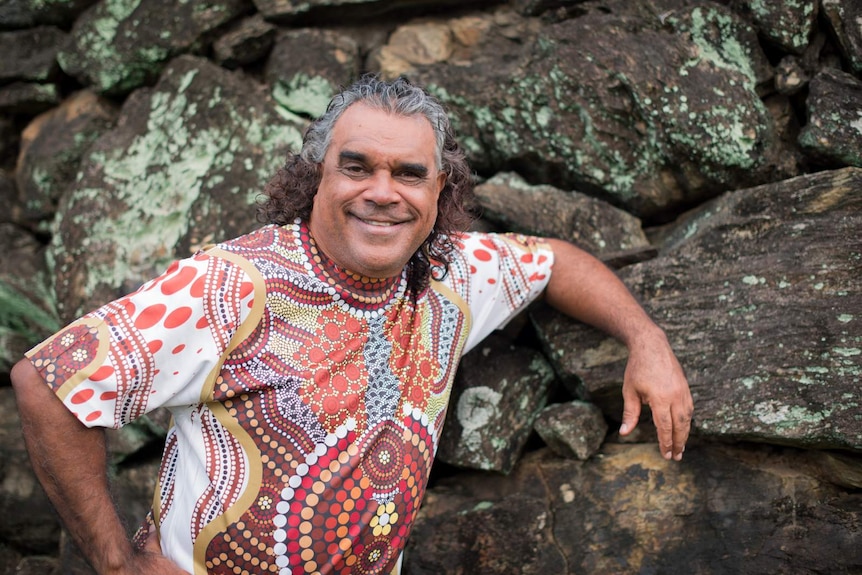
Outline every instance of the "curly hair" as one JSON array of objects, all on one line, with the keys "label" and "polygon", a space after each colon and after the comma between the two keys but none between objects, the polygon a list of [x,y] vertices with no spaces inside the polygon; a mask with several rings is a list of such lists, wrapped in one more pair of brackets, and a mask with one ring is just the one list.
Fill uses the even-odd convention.
[{"label": "curly hair", "polygon": [[455,247],[450,238],[453,233],[466,230],[474,218],[475,203],[472,176],[463,151],[456,139],[447,114],[440,102],[421,88],[412,84],[404,76],[388,83],[374,75],[366,75],[332,98],[325,113],[310,124],[305,133],[299,154],[290,153],[285,163],[264,188],[265,201],[258,206],[258,218],[261,223],[283,225],[291,223],[298,218],[308,221],[322,176],[321,165],[330,144],[335,124],[348,107],[358,102],[394,114],[405,116],[424,115],[435,131],[437,168],[446,173],[447,178],[438,200],[438,215],[432,231],[407,264],[408,287],[416,296],[429,286],[430,278],[441,279],[445,276]]}]

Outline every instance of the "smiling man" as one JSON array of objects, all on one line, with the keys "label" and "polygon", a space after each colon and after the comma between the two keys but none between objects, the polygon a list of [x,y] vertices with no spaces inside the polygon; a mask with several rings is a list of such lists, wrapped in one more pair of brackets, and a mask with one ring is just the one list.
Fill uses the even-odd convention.
[{"label": "smiling man", "polygon": [[[665,337],[612,272],[586,253],[565,242],[511,234],[464,233],[470,221],[471,175],[441,105],[424,91],[402,79],[389,83],[368,76],[334,97],[326,113],[308,128],[300,154],[291,156],[269,184],[260,211],[265,227],[182,260],[131,294],[87,314],[29,352],[12,373],[28,447],[38,475],[73,537],[99,573],[196,574],[398,573],[403,549],[423,497],[459,357],[541,295],[563,312],[607,331],[629,346],[621,434],[632,432],[644,401],[651,405],[663,456],[681,460],[694,408],[685,377]],[[109,497],[103,427],[118,427],[160,406],[173,413],[152,510],[134,542],[129,542]]]},{"label": "smiling man", "polygon": [[436,140],[430,122],[423,115],[401,116],[358,102],[345,111],[334,127],[331,141],[322,164],[322,175],[309,220],[309,230],[323,252],[345,269],[374,278],[396,277],[430,234],[437,216],[437,204],[446,179],[436,152]]}]

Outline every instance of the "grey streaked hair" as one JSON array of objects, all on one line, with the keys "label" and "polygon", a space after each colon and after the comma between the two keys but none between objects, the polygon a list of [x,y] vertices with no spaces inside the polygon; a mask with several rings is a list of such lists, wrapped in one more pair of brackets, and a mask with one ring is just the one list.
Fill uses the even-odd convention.
[{"label": "grey streaked hair", "polygon": [[335,123],[350,106],[359,102],[371,107],[402,116],[422,115],[428,120],[435,132],[437,170],[444,170],[444,145],[447,133],[450,129],[448,116],[439,101],[421,88],[414,85],[402,77],[390,82],[383,81],[372,75],[365,75],[359,80],[335,96],[330,102],[325,113],[313,122],[306,131],[300,155],[305,160],[311,163],[318,164],[322,162],[330,144]]}]

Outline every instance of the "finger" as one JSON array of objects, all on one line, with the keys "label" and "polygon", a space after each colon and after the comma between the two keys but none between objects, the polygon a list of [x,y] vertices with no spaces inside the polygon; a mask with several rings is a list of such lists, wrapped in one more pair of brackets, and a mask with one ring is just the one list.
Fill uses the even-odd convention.
[{"label": "finger", "polygon": [[657,432],[660,452],[665,459],[670,460],[673,456],[673,421],[669,407],[652,406],[653,410],[653,419]]},{"label": "finger", "polygon": [[689,436],[693,414],[693,408],[688,408],[674,414],[673,427],[673,456],[676,461],[680,461],[685,450],[685,446]]},{"label": "finger", "polygon": [[641,400],[637,393],[624,385],[623,392],[624,407],[621,426],[619,432],[623,436],[627,435],[633,431],[637,425],[641,412]]}]

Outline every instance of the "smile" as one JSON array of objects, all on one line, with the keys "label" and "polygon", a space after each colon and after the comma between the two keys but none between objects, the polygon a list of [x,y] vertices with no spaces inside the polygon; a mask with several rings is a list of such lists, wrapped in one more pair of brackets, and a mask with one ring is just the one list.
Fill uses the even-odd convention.
[{"label": "smile", "polygon": [[385,220],[380,220],[358,217],[361,222],[367,225],[377,227],[391,227],[396,226],[404,222],[399,221]]}]

